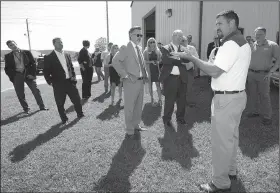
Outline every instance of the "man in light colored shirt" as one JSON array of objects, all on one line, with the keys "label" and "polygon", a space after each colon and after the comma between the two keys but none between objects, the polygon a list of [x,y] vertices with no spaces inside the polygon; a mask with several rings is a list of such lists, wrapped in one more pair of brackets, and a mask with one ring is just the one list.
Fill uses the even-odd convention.
[{"label": "man in light colored shirt", "polygon": [[236,159],[239,140],[239,126],[242,113],[246,106],[247,97],[245,90],[245,85],[251,58],[251,50],[250,46],[246,41],[244,37],[238,29],[239,21],[238,15],[234,11],[230,10],[219,13],[216,17],[216,22],[217,30],[223,33],[222,44],[219,49],[213,64],[209,62],[202,61],[188,52],[186,53],[176,54],[183,58],[187,58],[208,75],[212,76],[212,81],[211,86],[214,92],[214,95],[211,106],[212,148],[212,163],[213,173],[212,182],[205,184],[201,184],[199,188],[207,192],[212,192],[225,191],[231,188],[231,180],[236,179],[237,165]]},{"label": "man in light colored shirt", "polygon": [[105,60],[108,55],[110,54],[111,48],[113,44],[111,41],[107,46],[107,51],[103,51],[101,54],[101,60],[103,64],[104,68],[104,86],[105,92],[108,92],[109,82],[109,66],[105,64]]},{"label": "man in light colored shirt", "polygon": [[171,120],[174,109],[175,102],[177,107],[176,117],[178,125],[185,125],[186,123],[185,119],[186,99],[187,86],[188,78],[186,66],[181,63],[187,63],[190,61],[180,59],[179,57],[173,56],[169,53],[173,52],[176,53],[184,52],[184,50],[180,44],[181,44],[183,38],[183,34],[182,30],[175,30],[172,35],[172,41],[170,44],[163,46],[161,50],[162,54],[162,62],[163,64],[159,78],[159,81],[163,83],[163,92],[165,97],[164,108],[164,114],[162,118],[165,125],[172,128],[172,124]]},{"label": "man in light colored shirt", "polygon": [[67,94],[74,105],[75,110],[79,119],[85,116],[82,110],[81,100],[76,84],[77,83],[76,76],[70,55],[66,53],[64,53],[63,48],[63,43],[61,38],[53,38],[53,44],[55,49],[49,55],[45,55],[44,60],[44,67],[43,71],[45,79],[48,84],[53,87],[54,96],[58,111],[61,119],[64,126],[68,124],[68,118],[65,111],[64,106]]},{"label": "man in light colored shirt", "polygon": [[[263,115],[263,119],[262,121],[264,125],[270,125],[272,122],[272,109],[270,99],[270,76],[279,68],[279,64],[280,60],[279,58],[280,50],[278,45],[274,42],[266,39],[266,29],[262,27],[255,28],[255,35],[256,41],[252,47],[252,58],[248,75],[248,86],[250,97],[250,108],[252,112],[248,114],[248,117],[255,117],[259,116],[258,104],[260,104],[260,113],[261,111]],[[260,103],[258,101],[258,95],[260,95]],[[275,63],[271,62],[276,59]]]},{"label": "man in light colored shirt", "polygon": [[144,91],[144,83],[148,83],[148,75],[146,67],[144,63],[144,58],[142,53],[142,49],[139,45],[141,41],[142,35],[141,27],[137,26],[133,26],[129,31],[129,36],[130,42],[125,46],[123,45],[113,58],[112,65],[120,76],[123,82],[124,96],[124,106],[126,130],[126,134],[125,138],[130,139],[137,139],[135,134],[139,134],[138,131],[145,131],[146,129],[140,126],[141,118],[142,114]]},{"label": "man in light colored shirt", "polygon": [[[195,105],[193,93],[192,87],[193,88],[194,77],[197,71],[197,67],[191,62],[187,63],[182,63],[186,65],[187,73],[188,71],[187,78],[188,76],[187,89],[187,96],[186,94],[187,105],[191,107],[194,107]],[[184,35],[183,38],[181,45],[185,47],[181,49],[185,49],[187,50],[193,55],[198,58],[199,58],[198,54],[195,47],[187,44],[187,39]]]}]

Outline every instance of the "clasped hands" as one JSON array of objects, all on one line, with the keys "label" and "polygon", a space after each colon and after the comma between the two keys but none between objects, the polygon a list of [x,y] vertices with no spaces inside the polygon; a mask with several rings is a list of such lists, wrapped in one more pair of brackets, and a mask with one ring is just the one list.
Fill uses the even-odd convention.
[{"label": "clasped hands", "polygon": [[190,52],[186,50],[185,52],[171,52],[170,54],[172,55],[171,58],[176,59],[178,58],[189,59],[193,57],[191,53]]}]

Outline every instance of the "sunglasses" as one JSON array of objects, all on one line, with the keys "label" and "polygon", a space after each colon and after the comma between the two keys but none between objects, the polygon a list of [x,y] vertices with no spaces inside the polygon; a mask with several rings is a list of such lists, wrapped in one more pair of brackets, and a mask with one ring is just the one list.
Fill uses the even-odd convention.
[{"label": "sunglasses", "polygon": [[148,43],[150,44],[155,44],[155,41],[151,41],[151,42]]},{"label": "sunglasses", "polygon": [[132,34],[135,35],[138,37],[143,37],[143,35],[141,34]]}]

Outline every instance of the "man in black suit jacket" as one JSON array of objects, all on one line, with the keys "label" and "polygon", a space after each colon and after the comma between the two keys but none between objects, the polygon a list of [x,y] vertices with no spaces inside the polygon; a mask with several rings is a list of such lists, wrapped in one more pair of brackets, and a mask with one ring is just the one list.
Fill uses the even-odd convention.
[{"label": "man in black suit jacket", "polygon": [[13,51],[5,55],[5,67],[4,69],[10,80],[13,84],[18,98],[21,105],[24,111],[28,114],[30,109],[29,108],[25,98],[24,87],[24,82],[26,83],[32,92],[41,111],[42,110],[48,110],[45,106],[42,99],[40,92],[41,91],[37,88],[37,84],[35,80],[36,78],[36,64],[34,59],[30,51],[18,49],[16,42],[12,40],[8,40],[6,43],[8,47]]},{"label": "man in black suit jacket", "polygon": [[83,43],[83,48],[80,50],[78,58],[78,63],[80,64],[80,68],[81,74],[83,80],[82,87],[82,98],[84,99],[89,99],[87,98],[91,97],[91,83],[93,75],[93,66],[90,53],[89,54],[88,48],[90,47],[90,43],[88,40],[84,40]]},{"label": "man in black suit jacket", "polygon": [[174,110],[174,105],[176,101],[177,107],[177,111],[176,115],[178,124],[184,124],[185,126],[186,122],[184,118],[185,114],[186,101],[187,83],[188,78],[187,77],[187,73],[186,66],[182,64],[182,62],[186,63],[190,62],[188,60],[184,61],[171,55],[170,52],[185,52],[181,48],[180,44],[183,38],[183,32],[180,30],[174,30],[172,37],[172,42],[162,48],[161,53],[162,51],[162,61],[163,65],[161,69],[159,80],[163,83],[163,90],[165,98],[164,112],[163,121],[167,126],[172,126],[171,120],[172,114]]},{"label": "man in black suit jacket", "polygon": [[48,55],[44,56],[44,76],[48,84],[53,86],[54,95],[58,110],[60,116],[63,124],[68,124],[68,119],[65,112],[64,106],[66,98],[67,94],[74,105],[74,107],[77,113],[78,119],[84,116],[82,109],[81,100],[78,90],[76,86],[77,81],[70,55],[63,52],[63,44],[61,38],[53,38],[53,43],[55,50]]}]

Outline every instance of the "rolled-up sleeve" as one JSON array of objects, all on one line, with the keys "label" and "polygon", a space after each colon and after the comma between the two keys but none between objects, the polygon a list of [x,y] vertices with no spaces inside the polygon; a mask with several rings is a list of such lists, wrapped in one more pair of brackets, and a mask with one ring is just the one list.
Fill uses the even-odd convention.
[{"label": "rolled-up sleeve", "polygon": [[228,72],[232,67],[236,61],[237,61],[240,48],[238,44],[231,40],[224,43],[219,49],[214,62],[214,65],[226,72]]}]

